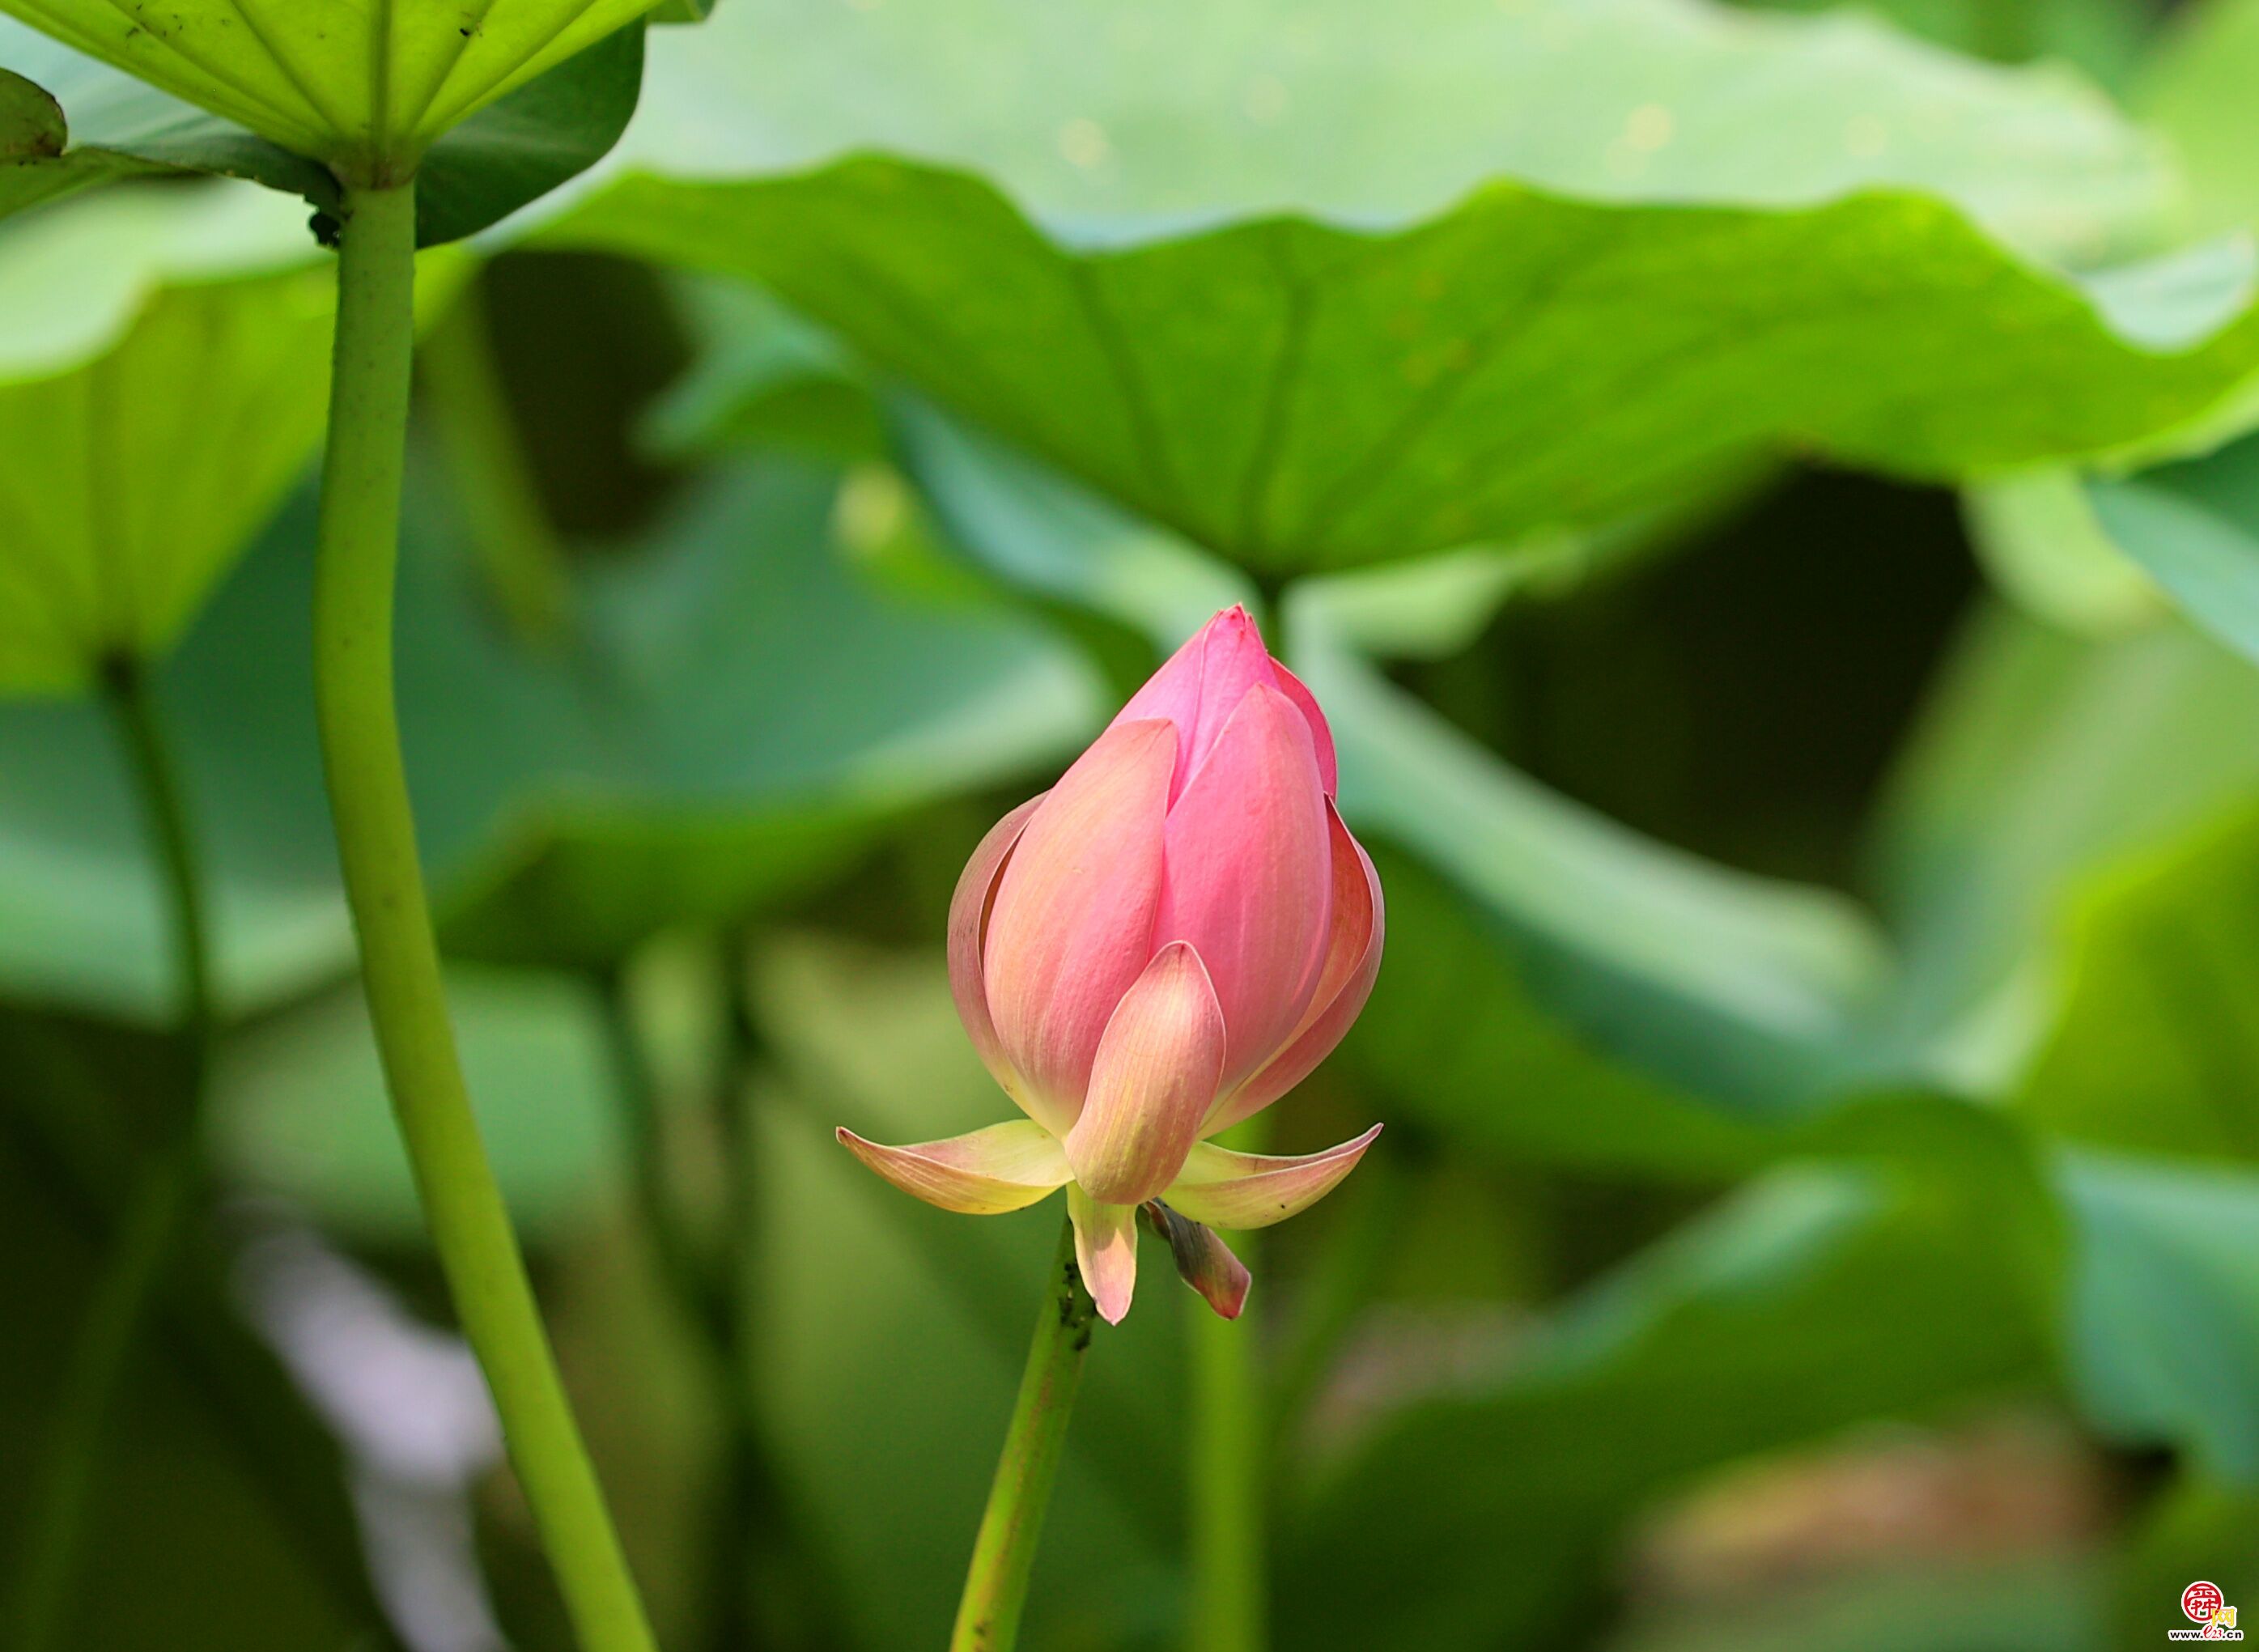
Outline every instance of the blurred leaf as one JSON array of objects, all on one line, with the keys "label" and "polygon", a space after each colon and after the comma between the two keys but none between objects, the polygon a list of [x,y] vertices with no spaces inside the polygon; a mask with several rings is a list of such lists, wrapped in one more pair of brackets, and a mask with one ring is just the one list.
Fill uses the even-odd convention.
[{"label": "blurred leaf", "polygon": [[1139,521],[921,402],[895,403],[894,426],[905,464],[953,541],[989,570],[1017,587],[1130,624],[1165,653],[1223,608],[1254,600],[1253,588],[1234,571],[1200,553],[1171,532]]},{"label": "blurred leaf", "polygon": [[1872,1034],[1875,1060],[1885,1070],[1921,1069],[1971,1093],[1995,1093],[2014,1082],[2052,1015],[2058,913],[2077,879],[2130,854],[2147,852],[2259,790],[2259,673],[2196,634],[2170,624],[2101,642],[2076,639],[1998,607],[1979,613],[1944,670],[1878,808],[1872,876],[1906,964],[1885,1015]]},{"label": "blurred leaf", "polygon": [[3,9],[67,45],[303,155],[362,180],[405,175],[439,137],[498,98],[607,36],[648,10],[653,0],[495,0],[467,22],[461,8],[436,0],[416,0],[383,14],[384,28],[343,26],[346,20],[320,7],[265,7],[254,20],[232,0],[173,0],[160,12],[120,7],[106,0],[0,0]]},{"label": "blurred leaf", "polygon": [[1390,909],[1389,948],[1373,995],[1338,1057],[1386,1099],[1392,1114],[1431,1128],[1458,1150],[1472,1149],[1518,1162],[1693,1179],[1727,1180],[1756,1166],[1766,1156],[1768,1136],[1760,1124],[1735,1111],[1714,1107],[1610,1060],[1568,1031],[1535,1003],[1507,947],[1457,888],[1419,863],[1381,846],[1376,857]]},{"label": "blurred leaf", "polygon": [[709,279],[685,278],[677,286],[686,320],[703,345],[697,364],[651,409],[644,421],[643,440],[659,456],[677,460],[702,456],[732,446],[805,448],[847,459],[878,458],[885,450],[885,436],[874,395],[859,368],[831,337],[754,288]]},{"label": "blurred leaf", "polygon": [[2163,1638],[2162,1631],[2186,1625],[2178,1602],[2188,1584],[2200,1578],[2215,1583],[2231,1606],[2259,1599],[2259,1489],[2225,1485],[2185,1471],[2163,1491],[2133,1532],[2115,1581],[2118,1645],[2151,1644]]},{"label": "blurred leaf", "polygon": [[326,341],[332,305],[326,282],[311,271],[252,281],[171,288],[155,299],[121,339],[95,359],[53,375],[0,381],[0,452],[6,459],[0,489],[0,573],[11,595],[0,604],[0,693],[85,689],[108,658],[149,659],[162,654],[305,464],[317,435],[328,382]]},{"label": "blurred leaf", "polygon": [[[498,961],[609,962],[669,924],[725,922],[799,892],[856,853],[871,832],[931,799],[997,781],[1068,750],[1097,720],[1096,691],[1080,662],[1036,629],[987,609],[950,610],[874,591],[840,559],[832,540],[833,474],[777,462],[708,479],[641,546],[587,578],[584,647],[566,658],[523,652],[481,610],[468,554],[418,489],[404,542],[397,655],[403,723],[423,847],[450,944]],[[309,655],[310,502],[304,498],[267,536],[164,671],[160,687],[181,744],[215,889],[216,941],[224,997],[242,1010],[270,1004],[344,968],[350,956],[312,722]],[[0,986],[11,992],[139,1019],[168,1013],[160,900],[107,729],[92,707],[0,708]]]},{"label": "blurred leaf", "polygon": [[319,253],[305,232],[303,209],[268,192],[213,182],[185,182],[163,189],[107,191],[0,224],[0,382],[51,376],[80,366],[115,345],[160,291],[171,287],[272,275],[314,264]]},{"label": "blurred leaf", "polygon": [[2187,1453],[2196,1471],[2247,1490],[2259,1485],[2259,1179],[2245,1170],[2163,1164],[2098,1154],[2065,1154],[2057,1172],[2075,1235],[2074,1288],[2070,1308],[2076,1385],[2086,1414],[2105,1435],[2132,1446],[2172,1445]]},{"label": "blurred leaf", "polygon": [[[1657,0],[1497,8],[1438,0],[1388,17],[1336,3],[1279,32],[1253,7],[1115,25],[1069,9],[989,0],[972,15],[744,3],[695,36],[655,41],[653,105],[625,148],[634,171],[572,213],[552,235],[759,280],[886,367],[1152,518],[1254,566],[1335,566],[1609,518],[1791,445],[1912,476],[1944,476],[2120,445],[2200,416],[2259,364],[2248,249],[2218,248],[2077,282],[2010,255],[1988,232],[2092,264],[2161,198],[2144,143],[2062,75],[1978,71],[1849,20],[1751,22]],[[999,83],[985,40],[1026,39],[1025,70]],[[834,159],[881,145],[909,159]],[[738,182],[715,180],[715,154],[730,153]],[[837,64],[819,83],[793,65]]]},{"label": "blurred leaf", "polygon": [[[340,991],[238,1038],[226,1050],[211,1100],[215,1150],[233,1174],[315,1214],[330,1229],[384,1244],[420,1244],[424,1225],[413,1179],[393,1120],[363,998],[357,989]],[[553,1235],[579,1217],[615,1145],[608,1058],[592,989],[571,978],[460,966],[449,972],[448,1000],[487,1149],[519,1230],[536,1236]]]},{"label": "blurred leaf", "polygon": [[1654,1610],[1654,1622],[1607,1643],[1607,1652],[2103,1652],[2114,1643],[2105,1634],[2092,1569],[2083,1560],[2049,1556],[2005,1561],[1982,1556],[1919,1570],[1889,1566],[1857,1569],[1848,1577],[1761,1591],[1757,1599],[1713,1605],[1673,1601]]},{"label": "blurred leaf", "polygon": [[2206,231],[2259,226],[2259,114],[2251,105],[2249,92],[2259,73],[2259,4],[2250,0],[2199,0],[2172,10],[2163,41],[2143,66],[2132,93],[2135,108],[2170,139],[2189,181],[2187,214],[2192,230]]},{"label": "blurred leaf", "polygon": [[1698,1091],[1774,1108],[1807,1096],[1830,1076],[1866,1007],[1888,982],[1891,965],[1876,932],[1852,904],[1831,894],[1740,874],[1643,837],[1527,780],[1467,739],[1335,641],[1322,583],[1299,589],[1287,626],[1293,664],[1327,709],[1341,753],[1343,811],[1355,829],[1411,848],[1447,874],[1548,1007],[1580,1034]]},{"label": "blurred leaf", "polygon": [[2147,570],[2190,618],[2248,659],[2259,659],[2259,437],[2244,438],[2201,459],[2153,469],[2127,479],[2092,481],[2086,488],[2097,521],[2120,549]]},{"label": "blurred leaf", "polygon": [[2095,882],[2077,908],[2060,1014],[2020,1090],[2020,1105],[2048,1129],[2100,1146],[2195,1157],[2259,1158],[2259,963],[2250,939],[2259,929],[2259,816],[2248,808],[2161,851],[2114,868]]},{"label": "blurred leaf", "polygon": [[[1392,1418],[1328,1478],[1290,1538],[1281,1641],[1448,1648],[1557,1643],[1602,1585],[1601,1545],[1642,1500],[1700,1469],[1806,1440],[1868,1418],[1911,1414],[2037,1378],[2048,1350],[2022,1257],[2003,1257],[1971,1216],[1987,1200],[2021,1205],[2041,1197],[2028,1170],[2003,1185],[1986,1150],[1969,1161],[1984,1177],[1977,1186],[1899,1186],[1879,1173],[1795,1168],[1755,1184],[1578,1298],[1494,1378],[1458,1383]],[[1983,1120],[1962,1107],[1973,1140]]]},{"label": "blurred leaf", "polygon": [[[709,484],[657,530],[646,560],[589,580],[586,607],[602,700],[549,777],[536,770],[517,783],[541,799],[538,810],[517,803],[517,829],[488,878],[474,880],[445,926],[454,944],[483,956],[609,959],[672,922],[722,921],[797,887],[852,856],[872,829],[917,802],[1001,779],[1067,748],[1097,722],[1096,689],[1078,661],[1028,628],[978,607],[937,612],[873,590],[841,560],[833,542],[834,477],[822,470],[780,462]],[[488,708],[457,701],[447,743],[468,787],[474,767],[493,765]],[[435,704],[445,680],[436,669],[429,680]]]},{"label": "blurred leaf", "polygon": [[[2154,19],[2145,0],[1878,0],[1866,8],[1909,32],[1971,54],[2011,62],[2046,60],[2071,63],[2113,88],[2124,80]],[[1833,9],[1837,0],[1753,0],[1768,8],[1814,12]]]},{"label": "blurred leaf", "polygon": [[1997,478],[1963,489],[1963,515],[1970,538],[1993,586],[2038,618],[2073,633],[2106,636],[2154,621],[2163,606],[2155,584],[2104,530],[2078,474],[2068,468],[2047,468]]},{"label": "blurred leaf", "polygon": [[[130,1370],[95,1483],[87,1579],[61,1644],[75,1648],[159,1646],[202,1652],[274,1643],[309,1647],[342,1646],[369,1624],[343,1612],[310,1556],[341,1536],[351,1554],[352,1524],[342,1487],[331,1479],[320,1513],[346,1529],[311,1529],[316,1510],[268,1502],[226,1432],[231,1421],[210,1408],[180,1343],[154,1339]],[[0,1364],[0,1551],[13,1556],[55,1405],[64,1356],[93,1288],[98,1258],[61,1210],[61,1190],[0,1130],[0,1252],[9,1263],[10,1354]],[[265,1428],[273,1419],[250,1418],[253,1449],[302,1443]],[[317,1478],[335,1466],[317,1461],[281,1464],[281,1474]],[[216,1324],[201,1342],[242,1340],[240,1328]],[[217,1295],[196,1305],[207,1312],[220,1306]]]}]

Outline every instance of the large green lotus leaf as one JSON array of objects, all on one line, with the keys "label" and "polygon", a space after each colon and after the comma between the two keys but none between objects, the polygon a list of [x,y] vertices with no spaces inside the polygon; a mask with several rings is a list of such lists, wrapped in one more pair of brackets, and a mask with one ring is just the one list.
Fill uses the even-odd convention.
[{"label": "large green lotus leaf", "polygon": [[167,0],[162,5],[100,0],[0,0],[0,8],[65,44],[302,156],[323,162],[351,182],[380,183],[406,176],[442,135],[495,100],[641,16],[654,0]]},{"label": "large green lotus leaf", "polygon": [[2041,1124],[2077,1139],[2113,1148],[2180,1156],[2259,1159],[2259,968],[2249,940],[2259,920],[2259,815],[2248,807],[2162,851],[2135,858],[2096,879],[2076,910],[2062,1009],[2021,1087],[2021,1104]]},{"label": "large green lotus leaf", "polygon": [[1415,1398],[1366,1432],[1290,1524],[1284,1549],[1281,1643],[1474,1648],[1571,1644],[1571,1623],[1605,1588],[1607,1543],[1647,1499],[1698,1470],[1814,1439],[1860,1421],[1906,1416],[2040,1379],[2051,1356],[2026,1251],[2002,1250],[1989,1222],[2013,1207],[2042,1208],[2045,1190],[1994,1121],[1963,1106],[1951,1159],[1908,1181],[1878,1171],[1792,1166],[1752,1185],[1571,1300],[1524,1340],[1499,1348],[1486,1370],[1458,1354],[1445,1382],[1401,1373]]},{"label": "large green lotus leaf", "polygon": [[2259,1179],[2243,1169],[2168,1165],[2107,1155],[2067,1155],[2057,1173],[2074,1235],[2075,1263],[2070,1307],[2074,1377],[2083,1407],[2100,1430],[2128,1445],[2180,1447],[2198,1472],[2248,1491],[2259,1487]]},{"label": "large green lotus leaf", "polygon": [[1340,0],[1282,19],[1255,6],[1203,6],[1126,21],[1080,5],[809,8],[753,0],[725,9],[697,37],[654,42],[653,95],[623,147],[625,177],[568,214],[552,235],[759,280],[885,367],[1154,519],[1249,564],[1282,570],[1400,557],[1564,523],[1600,522],[1788,448],[1916,476],[1954,475],[2122,445],[2205,414],[2259,361],[2248,248],[2225,246],[2073,280],[2027,254],[2092,264],[2133,237],[2163,187],[2145,142],[2063,76],[1983,69],[1845,20],[1753,19],[1660,0],[1500,6],[1442,0],[1379,12]]},{"label": "large green lotus leaf", "polygon": [[31,82],[49,98],[64,124],[44,152],[12,154],[0,147],[0,219],[38,203],[121,179],[188,173],[246,178],[293,194],[334,199],[335,182],[321,167],[91,59],[10,18],[0,17],[0,65]]},{"label": "large green lotus leaf", "polygon": [[[2132,858],[2153,854],[2203,822],[2259,796],[2259,673],[2194,631],[2170,623],[2100,640],[2074,637],[2000,606],[1978,612],[1943,667],[1878,808],[1869,872],[1905,965],[1876,1042],[1896,1060],[1963,1090],[1995,1094],[2013,1085],[2055,1014],[2064,904],[2087,877]],[[2100,1032],[2114,1014],[2101,1004]]]},{"label": "large green lotus leaf", "polygon": [[[398,663],[403,734],[424,854],[451,943],[490,958],[607,961],[667,923],[721,922],[798,889],[855,849],[864,833],[931,798],[997,780],[1067,751],[1098,716],[1094,686],[1076,658],[1030,625],[982,610],[945,613],[871,589],[838,556],[832,536],[833,473],[783,464],[747,466],[710,481],[675,517],[586,583],[584,645],[560,655],[528,656],[481,604],[469,557],[427,488],[413,488],[401,582]],[[211,876],[222,987],[235,1008],[267,1005],[342,967],[349,954],[312,722],[309,655],[310,502],[302,498],[241,567],[162,672],[158,690],[178,738]],[[109,729],[91,704],[0,708],[0,989],[129,1016],[161,1015],[168,1000],[160,897]]]},{"label": "large green lotus leaf", "polygon": [[[68,143],[17,158],[0,146],[0,218],[40,203],[125,177],[210,174],[245,179],[302,197],[325,212],[338,207],[338,182],[325,167],[4,17],[0,17],[0,62],[38,82],[68,118]],[[586,169],[610,149],[635,110],[643,77],[642,29],[632,25],[614,33],[474,114],[440,137],[418,165],[418,245],[434,246],[474,234]]]},{"label": "large green lotus leaf", "polygon": [[300,271],[253,281],[172,288],[154,297],[120,338],[90,360],[53,374],[0,378],[0,694],[75,691],[89,687],[107,659],[151,659],[167,650],[219,575],[277,506],[316,445],[328,381],[329,287],[315,271]]}]

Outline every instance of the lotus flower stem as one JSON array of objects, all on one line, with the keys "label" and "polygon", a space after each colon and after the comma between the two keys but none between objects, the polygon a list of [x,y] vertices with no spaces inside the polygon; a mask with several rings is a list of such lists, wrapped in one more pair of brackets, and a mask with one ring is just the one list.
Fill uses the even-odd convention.
[{"label": "lotus flower stem", "polygon": [[1098,1310],[1077,1264],[1073,1224],[1064,1226],[1000,1462],[980,1527],[951,1640],[950,1652],[1008,1652],[1015,1647],[1042,1524],[1064,1449],[1065,1432]]},{"label": "lotus flower stem", "polygon": [[347,190],[344,208],[329,438],[321,490],[314,633],[317,711],[342,871],[362,956],[364,986],[393,1104],[433,1241],[463,1328],[488,1383],[514,1463],[584,1652],[651,1652],[654,1641],[549,1346],[524,1265],[476,1125],[449,1021],[399,741],[392,666],[394,584],[414,339],[415,202],[412,185]]},{"label": "lotus flower stem", "polygon": [[[1268,1400],[1260,1353],[1260,1305],[1253,1306],[1236,1321],[1220,1320],[1196,1299],[1190,1304],[1189,1494],[1187,1546],[1191,1569],[1187,1645],[1191,1652],[1263,1652],[1268,1642],[1265,1494],[1269,1443]],[[1261,1152],[1268,1116],[1258,1115],[1233,1130],[1229,1140],[1237,1150]],[[1235,1239],[1244,1264],[1257,1265],[1258,1235],[1244,1233]]]},{"label": "lotus flower stem", "polygon": [[139,663],[120,657],[104,668],[104,689],[148,823],[167,902],[177,998],[175,1023],[183,1065],[178,1114],[166,1122],[167,1135],[148,1156],[66,1361],[61,1414],[50,1431],[39,1478],[33,1488],[23,1564],[10,1602],[15,1646],[25,1652],[45,1652],[61,1634],[113,1406],[200,1179],[200,1119],[214,1019],[203,892],[176,766]]}]

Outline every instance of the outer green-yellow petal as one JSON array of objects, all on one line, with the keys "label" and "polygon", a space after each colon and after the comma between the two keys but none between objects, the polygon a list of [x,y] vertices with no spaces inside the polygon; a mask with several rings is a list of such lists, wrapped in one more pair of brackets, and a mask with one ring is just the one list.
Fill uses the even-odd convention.
[{"label": "outer green-yellow petal", "polygon": [[993,1214],[1020,1209],[1038,1201],[1070,1180],[1071,1172],[1058,1140],[1031,1121],[1015,1120],[952,1138],[902,1147],[889,1147],[872,1143],[841,1127],[837,1138],[866,1165],[901,1189],[941,1208],[962,1214]]},{"label": "outer green-yellow petal", "polygon": [[1383,1127],[1377,1124],[1360,1137],[1314,1156],[1288,1157],[1242,1154],[1204,1143],[1193,1149],[1179,1176],[1162,1197],[1172,1208],[1201,1222],[1238,1231],[1265,1227],[1299,1213],[1323,1197],[1351,1171]]}]

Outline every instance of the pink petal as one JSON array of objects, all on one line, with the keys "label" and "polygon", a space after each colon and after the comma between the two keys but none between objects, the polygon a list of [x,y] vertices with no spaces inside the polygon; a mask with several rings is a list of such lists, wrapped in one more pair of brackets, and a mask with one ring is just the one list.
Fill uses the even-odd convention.
[{"label": "pink petal", "polygon": [[1064,1145],[1080,1186],[1101,1203],[1135,1205],[1159,1193],[1179,1171],[1216,1096],[1226,1042],[1222,1013],[1200,956],[1186,943],[1164,947],[1117,1005],[1099,1046],[1082,1109]]},{"label": "pink petal", "polygon": [[1379,882],[1371,862],[1329,801],[1328,808],[1334,890],[1332,929],[1320,981],[1301,1024],[1284,1049],[1240,1087],[1220,1099],[1201,1134],[1213,1136],[1266,1107],[1299,1084],[1331,1052],[1363,1009],[1377,976],[1385,939],[1385,908]]},{"label": "pink petal", "polygon": [[1142,1219],[1170,1244],[1172,1260],[1181,1278],[1198,1292],[1222,1318],[1234,1321],[1241,1315],[1252,1279],[1247,1269],[1213,1230],[1154,1200],[1138,1207]]},{"label": "pink petal", "polygon": [[1141,687],[1115,720],[1116,723],[1158,716],[1175,723],[1180,737],[1169,792],[1172,804],[1208,757],[1238,702],[1257,685],[1276,686],[1271,661],[1254,622],[1243,607],[1236,605],[1216,615]]},{"label": "pink petal", "polygon": [[948,922],[948,959],[951,989],[959,1017],[982,1060],[1000,1085],[1018,1101],[1023,1086],[999,1044],[987,1006],[981,962],[984,941],[997,884],[1030,816],[1043,801],[1041,794],[1007,814],[981,840],[961,874],[953,896]]},{"label": "pink petal", "polygon": [[1136,1207],[1100,1204],[1078,1186],[1069,1186],[1069,1212],[1074,1228],[1078,1266],[1101,1315],[1109,1324],[1118,1324],[1129,1311],[1136,1278]]},{"label": "pink petal", "polygon": [[1159,901],[1166,791],[1177,741],[1171,723],[1150,720],[1117,725],[1099,737],[1029,818],[1000,879],[990,911],[982,964],[986,997],[998,1043],[1028,1091],[1018,1099],[1031,1115],[1063,1136],[1074,1122],[1101,1037],[1117,1002],[1146,966],[1154,951],[1153,925]]},{"label": "pink petal", "polygon": [[1336,748],[1329,724],[1311,691],[1283,664],[1274,659],[1271,664],[1278,687],[1294,703],[1309,723],[1314,739],[1322,785],[1329,798],[1337,794],[1337,763]]},{"label": "pink petal", "polygon": [[1166,876],[1155,932],[1158,941],[1187,940],[1201,953],[1222,1008],[1227,1029],[1226,1088],[1233,1086],[1263,1065],[1293,1034],[1316,989],[1330,924],[1332,893],[1329,825],[1309,726],[1285,694],[1261,684],[1246,694],[1214,750],[1166,819]]},{"label": "pink petal", "polygon": [[1071,1179],[1072,1173],[1058,1140],[1032,1121],[1015,1120],[959,1136],[904,1147],[890,1147],[871,1143],[843,1127],[837,1131],[839,1141],[876,1173],[902,1190],[945,1210],[971,1214],[1001,1214],[1031,1206]]},{"label": "pink petal", "polygon": [[1241,1154],[1204,1142],[1194,1150],[1180,1177],[1165,1192],[1165,1203],[1194,1221],[1235,1230],[1258,1228],[1285,1220],[1314,1204],[1340,1182],[1357,1164],[1383,1128],[1379,1123],[1358,1138],[1314,1156],[1288,1157]]}]

